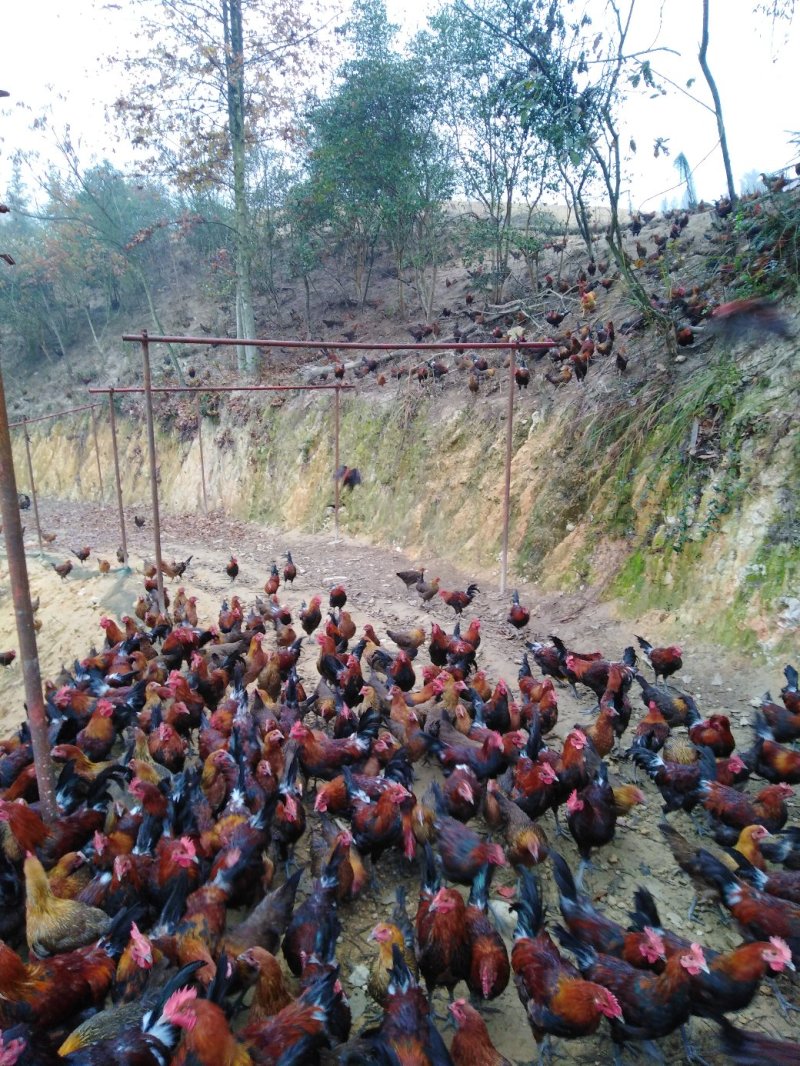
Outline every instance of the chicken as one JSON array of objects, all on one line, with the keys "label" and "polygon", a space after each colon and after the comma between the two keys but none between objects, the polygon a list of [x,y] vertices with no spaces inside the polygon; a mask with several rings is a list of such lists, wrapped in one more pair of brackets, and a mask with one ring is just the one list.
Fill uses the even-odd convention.
[{"label": "chicken", "polygon": [[646,659],[654,671],[655,679],[657,684],[660,675],[663,680],[680,670],[683,664],[681,647],[676,645],[665,647],[655,647],[642,637],[636,635],[636,639]]},{"label": "chicken", "polygon": [[291,552],[287,550],[286,555],[286,563],[283,569],[283,576],[284,582],[293,586],[294,581],[297,575],[297,569],[292,557]]},{"label": "chicken", "polygon": [[383,1015],[377,1028],[367,1030],[353,1048],[351,1057],[349,1045],[337,1048],[337,1061],[346,1064],[390,1063],[401,1066],[452,1066],[452,1061],[431,1017],[429,1003],[408,966],[398,945],[393,945],[393,961]]},{"label": "chicken", "polygon": [[486,842],[471,829],[444,813],[445,808],[439,791],[437,802],[437,813],[434,825],[437,833],[438,847],[444,873],[449,880],[466,885],[472,884],[483,863],[499,866],[506,866],[507,862],[501,846]]},{"label": "chicken", "polygon": [[418,569],[413,569],[396,572],[396,576],[404,583],[409,590],[419,582],[423,581],[425,569],[423,566]]},{"label": "chicken", "polygon": [[309,602],[307,608],[304,603],[299,613],[299,618],[303,629],[306,634],[310,635],[319,627],[321,620],[321,597],[315,595]]},{"label": "chicken", "polygon": [[296,895],[303,872],[302,867],[277,888],[267,893],[254,908],[252,908],[242,922],[227,930],[222,945],[225,952],[231,957],[237,958],[250,947],[260,947],[275,955],[280,945],[280,940],[288,927],[293,913]]},{"label": "chicken", "polygon": [[137,528],[143,528],[145,524],[146,520],[143,516],[139,516],[138,514],[134,514],[134,521]]},{"label": "chicken", "polygon": [[737,299],[720,305],[711,312],[710,320],[715,332],[730,340],[736,340],[752,335],[762,338],[768,333],[783,339],[791,339],[793,335],[784,316],[780,311],[776,303],[765,297],[755,297]]},{"label": "chicken", "polygon": [[659,754],[643,748],[636,748],[631,750],[634,764],[644,769],[657,786],[664,802],[663,809],[665,813],[682,809],[690,812],[701,800],[703,795],[702,788],[712,783],[716,773],[716,766],[713,754],[710,749],[702,749],[699,759],[695,763],[688,765],[667,761]]},{"label": "chicken", "polygon": [[449,1009],[455,1023],[456,1031],[451,1044],[450,1053],[454,1066],[513,1066],[512,1062],[498,1052],[492,1043],[486,1024],[478,1011],[463,999],[459,999],[450,1004]]},{"label": "chicken", "polygon": [[347,601],[347,593],[344,585],[336,585],[330,589],[329,596],[329,606],[333,609],[340,609],[344,607]]},{"label": "chicken", "polygon": [[9,947],[0,940],[0,1028],[6,1028],[24,1019],[45,1028],[59,1024],[80,1010],[102,1003],[111,986],[119,957],[128,941],[135,912],[129,910],[119,913],[110,925],[106,936],[95,944],[59,954],[48,960],[30,959],[27,964]]},{"label": "chicken", "polygon": [[352,825],[353,841],[361,854],[370,856],[374,864],[387,848],[403,843],[406,857],[410,859],[414,857],[415,849],[410,823],[404,816],[404,812],[410,812],[414,802],[413,797],[402,785],[392,782],[381,792],[376,802],[372,803],[368,796],[353,787],[349,771],[345,769],[345,779],[352,805]]},{"label": "chicken", "polygon": [[649,929],[629,931],[595,908],[590,898],[579,892],[569,866],[560,854],[552,852],[551,856],[555,881],[558,888],[560,908],[568,929],[579,941],[607,954],[623,959],[638,968],[650,968],[657,960],[653,954],[653,940]]},{"label": "chicken", "polygon": [[689,738],[697,747],[708,746],[717,757],[726,758],[730,756],[735,747],[735,740],[731,731],[729,718],[725,715],[717,714],[704,721],[693,724],[689,729]]},{"label": "chicken", "polygon": [[279,961],[275,956],[261,947],[252,946],[237,957],[237,962],[246,969],[249,974],[256,974],[255,988],[248,1012],[248,1023],[264,1020],[276,1014],[293,1001],[294,997],[286,985]]},{"label": "chicken", "polygon": [[787,801],[795,795],[791,786],[782,783],[765,787],[752,799],[731,787],[719,784],[712,777],[702,782],[698,789],[702,804],[716,822],[735,830],[733,837],[747,825],[762,825],[772,833],[783,828],[788,817]]},{"label": "chicken", "polygon": [[358,468],[341,465],[334,474],[335,479],[340,481],[343,489],[346,489],[352,492],[354,488],[362,483],[362,477]]},{"label": "chicken", "polygon": [[606,765],[601,762],[597,769],[593,780],[579,792],[574,789],[567,802],[567,822],[569,830],[576,842],[581,858],[577,881],[578,887],[582,886],[583,874],[590,864],[589,859],[592,848],[604,846],[614,838],[616,827],[616,812],[613,793],[608,781]]},{"label": "chicken", "polygon": [[520,357],[517,361],[515,368],[514,375],[518,390],[527,389],[530,379],[530,371],[524,359]]},{"label": "chicken", "polygon": [[[772,702],[770,694],[765,692],[759,710],[773,734],[773,738],[780,743],[788,742],[800,738],[800,711],[795,711],[790,709],[792,693],[787,686],[782,692],[782,700],[785,702],[780,704]],[[788,697],[789,704],[785,703]]]},{"label": "chicken", "polygon": [[307,985],[298,997],[270,1019],[251,1023],[241,1031],[241,1038],[252,1051],[252,1061],[260,1063],[277,1063],[281,1061],[300,1063],[318,1062],[318,1051],[340,1041],[334,1038],[332,1013],[342,996],[337,967],[332,967]]},{"label": "chicken", "polygon": [[400,648],[407,653],[414,652],[423,644],[426,638],[425,631],[422,627],[416,627],[405,631],[387,629],[387,636]]},{"label": "chicken", "polygon": [[543,829],[524,812],[519,805],[508,798],[493,780],[487,784],[487,791],[494,799],[498,806],[506,845],[506,854],[509,862],[517,871],[520,866],[534,866],[543,861],[549,855],[549,847],[547,837]]},{"label": "chicken", "polygon": [[737,921],[742,932],[750,939],[766,941],[775,936],[779,937],[788,944],[795,966],[800,959],[800,906],[766,893],[746,884],[736,877],[715,857],[705,849],[699,849],[696,858],[698,873],[719,890],[722,901]]},{"label": "chicken", "polygon": [[466,908],[463,898],[455,889],[442,888],[436,869],[431,845],[425,844],[423,850],[424,854],[419,902],[415,922],[419,971],[425,981],[430,997],[436,986],[445,986],[450,993],[459,982],[466,979],[470,970],[470,943],[466,920]]},{"label": "chicken", "polygon": [[671,727],[684,726],[688,727],[701,720],[697,707],[692,697],[670,686],[659,687],[650,685],[644,677],[638,672],[633,675],[642,688],[642,699],[645,706],[649,708],[651,701],[655,704]]},{"label": "chicken", "polygon": [[91,553],[91,547],[84,547],[78,550],[71,549],[73,554],[82,562],[86,561]]},{"label": "chicken", "polygon": [[662,749],[670,733],[670,728],[663,715],[654,702],[650,701],[647,715],[639,721],[634,729],[632,745],[625,753],[629,758],[637,748],[644,748],[655,753]]},{"label": "chicken", "polygon": [[471,604],[475,596],[480,590],[476,584],[470,583],[467,587],[466,591],[449,591],[442,589],[439,590],[438,594],[448,606],[452,607],[457,615],[461,615],[464,609]]},{"label": "chicken", "polygon": [[720,1037],[726,1060],[735,1066],[761,1066],[768,1062],[780,1063],[784,1066],[800,1066],[800,1044],[773,1038],[765,1035],[761,1032],[747,1031],[736,1028],[724,1018],[720,1020],[721,1030]]},{"label": "chicken", "polygon": [[781,690],[781,698],[787,711],[793,714],[800,714],[800,678],[797,669],[788,663],[784,669],[784,674],[787,683]]},{"label": "chicken", "polygon": [[512,605],[506,620],[511,625],[518,630],[523,628],[529,623],[530,617],[530,610],[520,604],[519,594],[516,589],[512,593]]},{"label": "chicken", "polygon": [[52,564],[55,571],[58,574],[62,581],[66,578],[73,569],[73,565],[70,560],[67,560],[59,564]]},{"label": "chicken", "polygon": [[307,777],[321,777],[327,781],[336,776],[342,767],[364,757],[369,751],[371,743],[378,735],[380,715],[368,710],[359,720],[357,730],[353,737],[349,737],[342,740],[333,740],[325,733],[310,729],[300,722],[295,722],[289,733],[290,739],[299,741],[300,751],[300,765]]},{"label": "chicken", "polygon": [[227,575],[231,580],[231,584],[235,581],[239,573],[239,566],[237,558],[235,556],[231,555],[230,559],[225,569]]},{"label": "chicken", "polygon": [[763,714],[756,712],[753,725],[756,735],[755,743],[745,759],[755,774],[773,783],[800,784],[800,753],[777,743]]},{"label": "chicken", "polygon": [[283,955],[292,973],[299,977],[303,969],[303,956],[309,956],[314,953],[318,937],[322,937],[324,941],[334,944],[341,931],[341,924],[338,917],[336,899],[339,885],[338,871],[350,847],[344,839],[336,847],[320,878],[314,881],[311,891],[301,905],[292,914],[282,946]]},{"label": "chicken", "polygon": [[693,944],[687,949],[669,956],[661,974],[650,973],[637,969],[622,959],[599,952],[568,934],[559,934],[560,943],[574,953],[582,976],[602,985],[612,993],[621,1008],[622,1017],[612,1021],[611,1027],[612,1037],[617,1045],[629,1040],[652,1040],[668,1035],[688,1021],[691,1005],[691,977],[701,972],[708,973],[708,964],[700,944]]},{"label": "chicken", "polygon": [[424,603],[430,602],[439,592],[440,579],[437,575],[432,581],[428,582],[421,578],[414,587]]},{"label": "chicken", "polygon": [[395,924],[382,922],[374,927],[367,939],[378,944],[378,954],[371,965],[367,988],[368,993],[375,1002],[382,1006],[386,1003],[393,965],[394,951],[395,946],[401,951],[406,965],[416,978],[417,964],[413,944],[408,945],[404,932]]},{"label": "chicken", "polygon": [[[140,1062],[152,1061],[155,1066],[159,1063],[158,1056],[149,1061],[130,1057],[136,1047],[137,1027],[141,1034],[159,1033],[159,1050],[167,1050],[177,1041],[177,1037],[170,1043],[162,1029],[171,1009],[167,1004],[173,994],[186,985],[201,964],[196,962],[183,967],[162,984],[147,988],[143,995],[135,1000],[114,1005],[98,1012],[74,1029],[58,1049],[58,1054],[74,1062],[78,1059],[89,1066],[96,1063],[100,1066],[109,1061],[134,1064],[138,1066]],[[150,1047],[145,1038],[145,1046]]]},{"label": "chicken", "polygon": [[53,895],[45,870],[38,858],[30,852],[26,855],[24,866],[26,897],[26,935],[29,948],[40,957],[72,950],[95,941],[110,929],[112,919],[103,911],[69,899],[60,899]]},{"label": "chicken", "polygon": [[533,872],[523,869],[517,908],[517,921],[511,958],[511,965],[517,990],[537,1044],[554,1036],[570,1039],[580,1038],[595,1033],[604,1017],[617,1020],[623,1016],[620,1005],[615,996],[600,984],[584,980],[574,966],[563,958],[544,927],[544,913],[538,879]]},{"label": "chicken", "polygon": [[625,649],[622,663],[616,664],[603,659],[585,659],[570,652],[564,659],[567,677],[573,684],[580,683],[591,689],[600,700],[604,699],[610,684],[615,695],[622,696],[628,689],[633,677],[633,668],[635,661],[635,651],[630,647]]},{"label": "chicken", "polygon": [[472,996],[482,1000],[492,1000],[502,994],[508,984],[510,973],[508,953],[502,938],[488,916],[488,889],[492,869],[487,862],[481,868],[473,881],[465,917],[470,947],[470,964],[466,982]]}]

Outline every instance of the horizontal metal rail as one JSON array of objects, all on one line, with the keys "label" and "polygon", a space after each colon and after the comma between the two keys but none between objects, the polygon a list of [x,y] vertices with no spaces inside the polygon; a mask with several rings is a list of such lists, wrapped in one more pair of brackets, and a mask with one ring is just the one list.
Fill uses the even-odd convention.
[{"label": "horizontal metal rail", "polygon": [[[149,392],[154,393],[180,393],[187,392],[192,393],[215,392],[226,393],[230,392],[269,391],[279,392],[284,391],[313,391],[336,390],[346,391],[355,389],[354,385],[345,384],[341,385],[322,385],[268,386],[264,385],[252,386],[152,386]],[[90,387],[87,391],[91,394],[142,394],[148,391],[143,387],[120,387],[109,388]]]},{"label": "horizontal metal rail", "polygon": [[99,405],[96,404],[88,404],[50,414],[24,419],[17,422],[9,423],[9,428],[17,428],[26,425],[49,420],[76,413],[93,409]]},{"label": "horizontal metal rail", "polygon": [[[169,343],[189,345],[203,345],[216,347],[224,345],[295,349],[330,349],[352,351],[430,351],[470,349],[475,350],[514,350],[546,351],[556,345],[555,340],[533,341],[516,340],[484,342],[454,341],[436,341],[429,343],[341,342],[327,341],[284,341],[269,339],[251,339],[165,336],[146,334],[147,343]],[[142,334],[127,334],[122,337],[123,341],[142,342]]]}]

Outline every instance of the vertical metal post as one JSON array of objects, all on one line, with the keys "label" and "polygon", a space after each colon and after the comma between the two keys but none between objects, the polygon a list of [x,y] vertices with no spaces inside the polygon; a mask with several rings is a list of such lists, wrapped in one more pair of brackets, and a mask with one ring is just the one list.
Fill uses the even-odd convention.
[{"label": "vertical metal post", "polygon": [[14,607],[25,694],[26,707],[42,814],[46,822],[54,823],[58,817],[53,768],[50,759],[50,748],[34,625],[34,615],[31,605],[30,590],[18,502],[18,496],[2,375],[0,372],[0,507],[5,537],[10,582]]},{"label": "vertical metal post", "polygon": [[114,390],[112,386],[109,390],[109,416],[114,464],[121,539],[121,546],[123,557],[123,565],[128,566],[128,556],[120,472],[119,463],[114,402]]},{"label": "vertical metal post", "polygon": [[145,400],[148,438],[154,543],[159,609],[163,614],[165,610],[165,604],[162,561],[156,455],[152,398],[152,385],[148,335],[144,329],[141,337],[144,378]]},{"label": "vertical metal post", "polygon": [[100,491],[100,500],[102,501],[104,492],[99,450],[95,407],[93,404],[90,410],[92,423],[93,435]]},{"label": "vertical metal post", "polygon": [[198,391],[196,395],[196,412],[199,448],[202,490],[204,511],[208,515],[208,508],[206,484],[202,432],[202,420],[200,402],[200,395]]},{"label": "vertical metal post", "polygon": [[335,493],[334,510],[334,523],[335,541],[338,542],[339,538],[339,516],[340,494],[340,480],[338,476],[338,472],[340,463],[340,389],[338,384],[335,391],[335,430],[334,435],[335,439],[334,443],[335,447],[334,466],[334,489]]},{"label": "vertical metal post", "polygon": [[505,470],[504,483],[502,548],[500,584],[500,593],[504,595],[506,591],[508,560],[509,529],[510,511],[510,491],[513,432],[514,397],[515,383],[515,348],[509,348],[509,390],[507,420]]},{"label": "vertical metal post", "polygon": [[23,417],[23,431],[24,435],[30,487],[38,538],[39,542],[40,553],[43,553],[43,545],[35,486],[30,448],[30,443],[27,426],[27,419]]}]

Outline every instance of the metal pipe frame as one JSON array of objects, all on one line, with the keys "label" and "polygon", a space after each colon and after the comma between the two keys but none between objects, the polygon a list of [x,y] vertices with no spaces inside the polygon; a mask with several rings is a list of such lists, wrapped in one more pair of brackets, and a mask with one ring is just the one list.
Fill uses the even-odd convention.
[{"label": "metal pipe frame", "polygon": [[20,421],[9,423],[9,429],[20,427],[27,424],[28,425],[57,418],[68,415],[89,410],[97,406],[96,404],[90,404],[32,418],[24,418]]},{"label": "metal pipe frame", "polygon": [[[455,341],[423,343],[347,342],[317,341],[283,341],[271,339],[250,339],[166,336],[150,335],[148,339],[150,343],[169,343],[217,347],[222,346],[245,346],[271,348],[359,351],[429,351],[454,350],[459,352],[467,350],[504,350],[512,348],[523,351],[546,351],[556,346],[555,340],[535,341],[504,341],[482,342]],[[124,334],[121,340],[141,343],[142,334]]]},{"label": "metal pipe frame", "polygon": [[121,480],[119,463],[114,400],[114,388],[108,390],[109,400],[109,418],[112,441],[112,447],[115,475],[119,519],[120,523],[121,545],[124,566],[128,566],[128,555]]},{"label": "metal pipe frame", "polygon": [[[511,462],[513,446],[513,432],[515,352],[545,352],[556,344],[550,339],[530,342],[519,340],[468,343],[464,342],[398,343],[358,342],[282,341],[271,339],[188,337],[148,334],[143,330],[141,334],[124,334],[122,340],[141,343],[146,367],[145,389],[130,388],[117,390],[131,393],[145,391],[147,395],[148,433],[152,433],[152,392],[214,391],[218,392],[251,391],[315,391],[331,388],[336,390],[335,423],[336,453],[336,471],[338,466],[339,397],[340,389],[354,386],[330,386],[222,386],[208,389],[164,386],[153,388],[150,378],[149,357],[146,353],[149,343],[170,343],[213,347],[232,346],[313,350],[360,351],[389,351],[393,352],[424,351],[508,350],[510,354],[509,365],[509,389],[504,480],[500,592],[505,594],[507,583],[510,507]],[[163,610],[163,582],[160,559],[160,531],[156,535],[159,591]],[[151,446],[151,477],[155,511],[157,511],[157,491],[155,483],[154,440]],[[335,511],[334,516],[335,538],[338,542],[339,481],[335,478]],[[90,389],[90,394],[102,391]],[[154,528],[157,519],[154,512]]]},{"label": "metal pipe frame", "polygon": [[208,513],[208,503],[206,485],[204,457],[202,431],[202,418],[200,404],[200,393],[196,394],[196,413],[198,434],[199,452],[201,472],[201,479],[204,511],[207,516]]},{"label": "metal pipe frame", "polygon": [[30,488],[38,537],[40,553],[43,554],[43,544],[37,497],[34,478],[31,454],[30,449],[30,439],[27,430],[27,421],[23,420],[23,428]]},{"label": "metal pipe frame", "polygon": [[103,498],[104,492],[101,466],[97,432],[97,423],[95,411],[95,405],[91,405],[90,409],[92,425],[96,461],[99,483],[100,497],[101,503]]},{"label": "metal pipe frame", "polygon": [[149,353],[149,342],[147,334],[144,330],[140,338],[142,351],[147,429],[150,471],[152,509],[157,587],[160,612],[165,613],[165,603],[159,505],[157,478],[157,469],[154,422],[151,387],[151,369]]}]

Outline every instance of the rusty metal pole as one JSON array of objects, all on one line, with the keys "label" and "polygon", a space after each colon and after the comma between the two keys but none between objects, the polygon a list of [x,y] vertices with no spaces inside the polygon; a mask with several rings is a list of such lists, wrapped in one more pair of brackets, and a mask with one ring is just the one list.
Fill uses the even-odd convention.
[{"label": "rusty metal pole", "polygon": [[125,522],[118,451],[114,402],[114,390],[112,386],[109,390],[109,420],[111,433],[116,485],[117,498],[121,537],[121,548],[123,556],[123,565],[128,566],[128,557]]},{"label": "rusty metal pole", "polygon": [[31,454],[30,449],[30,442],[27,425],[27,419],[23,418],[23,431],[24,435],[30,486],[37,532],[39,543],[40,553],[43,553],[43,545],[36,492],[35,487]]},{"label": "rusty metal pole", "polygon": [[506,593],[508,559],[509,530],[510,514],[510,490],[513,435],[514,395],[515,383],[515,348],[509,348],[509,393],[508,402],[505,467],[503,509],[503,523],[500,589],[501,594]]},{"label": "rusty metal pole", "polygon": [[104,491],[98,441],[96,415],[94,405],[90,409],[92,424],[94,444],[99,483],[100,495],[100,499],[102,503]]},{"label": "rusty metal pole", "polygon": [[55,780],[51,761],[47,719],[45,712],[30,590],[18,502],[18,496],[2,375],[0,372],[0,508],[5,536],[8,566],[22,667],[27,717],[30,730],[35,769],[42,814],[45,821],[52,824],[59,816],[55,793]]},{"label": "rusty metal pole", "polygon": [[196,411],[198,435],[202,489],[204,510],[208,515],[208,508],[206,484],[202,432],[202,420],[200,404],[200,395],[198,391],[196,395]]},{"label": "rusty metal pole", "polygon": [[165,607],[164,584],[163,580],[160,523],[157,477],[156,452],[152,398],[152,386],[148,336],[147,331],[143,329],[141,338],[148,440],[154,542],[159,609],[163,614]]},{"label": "rusty metal pole", "polygon": [[340,463],[340,389],[337,385],[335,393],[335,434],[334,481],[335,498],[334,505],[334,521],[335,541],[338,542],[339,538],[339,516],[340,494],[340,481],[338,476],[338,472]]}]

